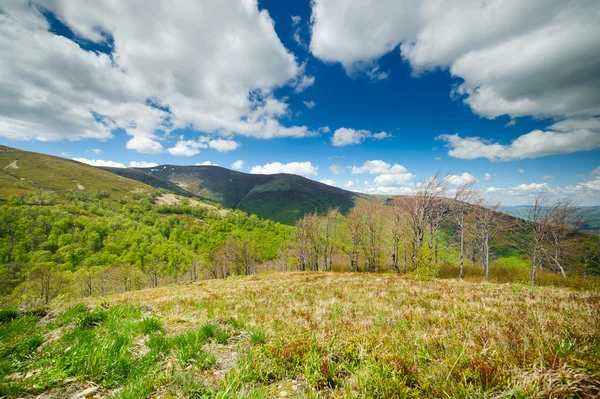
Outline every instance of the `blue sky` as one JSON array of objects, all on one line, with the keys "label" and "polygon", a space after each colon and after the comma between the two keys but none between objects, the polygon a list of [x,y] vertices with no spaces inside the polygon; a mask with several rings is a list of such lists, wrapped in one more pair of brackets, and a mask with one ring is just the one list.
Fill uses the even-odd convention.
[{"label": "blue sky", "polygon": [[[600,30],[594,18],[600,11],[598,2],[529,1],[449,2],[432,6],[435,2],[310,0],[293,2],[240,0],[181,2],[175,4],[156,0],[123,4],[79,4],[69,1],[0,1],[0,144],[70,158],[96,165],[200,164],[208,162],[250,173],[290,172],[359,192],[411,194],[417,182],[439,171],[451,174],[450,187],[473,177],[488,199],[508,205],[526,204],[542,192],[554,197],[572,197],[584,205],[600,205],[600,80],[599,76]],[[528,16],[534,13],[541,17],[532,22]]]}]

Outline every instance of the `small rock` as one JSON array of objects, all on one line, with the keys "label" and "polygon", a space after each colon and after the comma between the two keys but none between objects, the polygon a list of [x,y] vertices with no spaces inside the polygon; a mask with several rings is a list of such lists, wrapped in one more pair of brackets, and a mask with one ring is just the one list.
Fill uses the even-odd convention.
[{"label": "small rock", "polygon": [[71,398],[74,399],[82,399],[86,398],[93,397],[98,390],[98,387],[90,387],[85,390],[78,393]]}]

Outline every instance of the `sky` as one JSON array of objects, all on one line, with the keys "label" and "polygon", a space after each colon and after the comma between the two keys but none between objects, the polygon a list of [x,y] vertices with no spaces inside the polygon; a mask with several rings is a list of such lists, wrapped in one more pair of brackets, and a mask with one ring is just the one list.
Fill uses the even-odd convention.
[{"label": "sky", "polygon": [[0,0],[0,144],[59,156],[98,166],[135,167],[214,164],[248,173],[293,173],[353,191],[383,194],[412,194],[418,183],[438,171],[449,176],[450,187],[474,178],[489,202],[501,201],[503,205],[528,205],[536,195],[545,194],[553,198],[570,197],[582,204],[600,206],[600,1],[504,0],[421,1],[401,0],[261,0],[192,0],[170,1],[148,0],[76,2],[69,0]]}]

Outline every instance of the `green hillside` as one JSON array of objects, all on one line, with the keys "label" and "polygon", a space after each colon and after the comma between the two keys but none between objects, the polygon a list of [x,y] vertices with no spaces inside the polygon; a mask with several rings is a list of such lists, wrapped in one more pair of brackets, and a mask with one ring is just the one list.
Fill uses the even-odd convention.
[{"label": "green hillside", "polygon": [[69,190],[84,191],[105,191],[110,193],[113,198],[119,199],[130,198],[133,193],[152,192],[153,188],[138,181],[128,179],[95,167],[78,162],[58,157],[25,151],[4,146],[0,146],[0,200],[7,200],[14,196],[21,196],[38,192],[57,192]]},{"label": "green hillside", "polygon": [[330,208],[339,207],[342,213],[346,213],[354,204],[355,199],[366,196],[317,182],[300,176],[287,174],[259,175],[238,172],[215,166],[185,166],[163,165],[152,168],[105,169],[123,176],[157,187],[165,188],[175,191],[173,186],[188,193],[219,203],[228,208],[239,209],[258,216],[283,223],[292,224],[306,213],[313,212],[323,212]]}]

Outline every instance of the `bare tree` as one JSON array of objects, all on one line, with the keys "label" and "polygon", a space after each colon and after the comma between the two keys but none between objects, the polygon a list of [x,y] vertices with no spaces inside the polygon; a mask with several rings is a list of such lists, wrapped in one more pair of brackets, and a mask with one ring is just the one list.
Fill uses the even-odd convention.
[{"label": "bare tree", "polygon": [[362,242],[365,225],[365,217],[364,213],[365,209],[364,207],[354,207],[349,212],[346,217],[347,230],[349,235],[350,246],[347,251],[350,257],[350,271],[359,271],[358,265],[359,257],[359,250]]},{"label": "bare tree", "polygon": [[334,246],[334,241],[337,231],[337,226],[339,214],[339,208],[335,208],[327,211],[323,218],[321,225],[322,225],[323,235],[322,239],[323,245],[323,271],[332,271],[332,258]]},{"label": "bare tree", "polygon": [[[436,232],[439,226],[438,219],[439,205],[439,201],[445,192],[444,184],[446,179],[441,177],[438,171],[435,175],[419,184],[415,196],[408,198],[405,205],[409,215],[409,222],[411,230],[411,265],[414,270],[417,266],[417,259],[423,246],[425,234],[427,230]],[[432,246],[434,241],[430,241]]]},{"label": "bare tree", "polygon": [[471,204],[475,199],[477,194],[473,187],[476,181],[472,179],[458,186],[457,188],[450,206],[452,216],[459,230],[460,238],[459,269],[459,278],[464,278],[464,262],[465,232],[467,220],[472,208]]},{"label": "bare tree", "polygon": [[481,252],[482,264],[485,274],[486,280],[489,276],[491,240],[500,230],[511,228],[507,224],[498,217],[497,211],[500,205],[499,203],[487,207],[481,200],[478,207],[473,208],[473,224],[471,225],[471,229],[475,238],[481,245]]},{"label": "bare tree", "polygon": [[535,275],[537,270],[545,264],[551,269],[559,271],[563,277],[567,277],[563,262],[568,253],[569,243],[577,229],[585,223],[586,213],[579,209],[573,201],[568,199],[557,200],[552,203],[546,195],[538,195],[528,212],[528,224],[524,230],[529,231],[528,237],[530,241],[529,250],[532,263],[530,280],[532,285],[535,284]]},{"label": "bare tree", "polygon": [[362,240],[365,257],[366,267],[368,271],[373,272],[378,271],[381,267],[383,235],[386,223],[384,215],[384,207],[383,202],[376,200],[370,201],[361,201],[356,208],[364,208],[360,210],[364,217],[364,239]]}]

